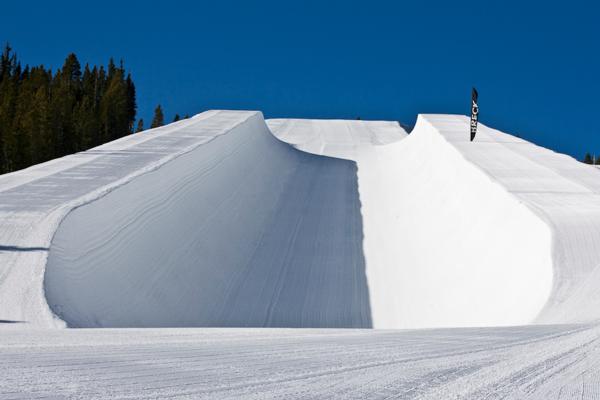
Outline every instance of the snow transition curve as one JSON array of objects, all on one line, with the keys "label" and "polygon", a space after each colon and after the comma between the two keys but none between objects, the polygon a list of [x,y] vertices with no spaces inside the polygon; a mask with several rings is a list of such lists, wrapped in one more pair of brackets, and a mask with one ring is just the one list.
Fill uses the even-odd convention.
[{"label": "snow transition curve", "polygon": [[[529,323],[536,317],[548,297],[552,281],[551,236],[547,225],[494,179],[465,157],[465,153],[448,140],[449,127],[433,116],[420,116],[413,131],[405,140],[393,142],[388,136],[379,135],[380,139],[371,141],[359,140],[361,144],[340,153],[340,146],[317,146],[313,144],[344,136],[344,132],[355,130],[363,121],[276,120],[268,123],[276,135],[302,149],[355,160],[358,166],[359,189],[365,236],[364,245],[373,321],[374,326],[384,328],[415,328],[445,326],[497,326]],[[456,124],[456,138],[467,137],[468,127]],[[318,140],[302,132],[329,132]],[[474,152],[483,145],[479,142],[473,144]]]},{"label": "snow transition curve", "polygon": [[64,322],[73,327],[192,326],[364,327],[407,328],[582,322],[597,319],[600,313],[600,268],[600,172],[577,161],[482,125],[474,143],[468,141],[468,118],[449,115],[420,115],[410,136],[395,122],[279,119],[266,121],[256,112],[210,111],[186,120],[0,178],[0,320],[22,320],[48,326]]},{"label": "snow transition curve", "polygon": [[[236,127],[153,171],[70,213],[61,224],[53,240],[46,272],[46,296],[54,312],[70,325],[79,327],[196,326],[372,327],[362,247],[363,230],[354,163],[300,152],[277,140],[268,130],[260,113],[254,113]],[[205,130],[189,128],[190,134],[205,135]]]}]

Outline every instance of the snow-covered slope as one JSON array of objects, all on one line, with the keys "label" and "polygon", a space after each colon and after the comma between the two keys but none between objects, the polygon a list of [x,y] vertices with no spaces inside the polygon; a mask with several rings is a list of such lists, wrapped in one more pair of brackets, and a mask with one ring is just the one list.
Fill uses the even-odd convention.
[{"label": "snow-covered slope", "polygon": [[[51,240],[59,223],[68,212],[77,206],[91,202],[106,193],[130,181],[139,175],[157,168],[172,159],[204,143],[215,135],[226,132],[249,117],[250,113],[208,111],[186,120],[148,131],[140,135],[131,135],[87,151],[47,162],[21,171],[0,176],[0,321],[25,321],[32,325],[49,326],[63,326],[64,322],[53,317],[45,299],[43,281],[47,256]],[[189,126],[200,126],[213,134],[208,136],[189,134]]]},{"label": "snow-covered slope", "polygon": [[86,205],[73,210],[62,222],[53,239],[48,260],[45,283],[46,297],[53,311],[71,326],[85,327],[142,326],[273,326],[296,327],[371,327],[369,300],[362,250],[362,222],[356,184],[356,168],[352,162],[316,156],[299,151],[277,140],[268,130],[260,113],[236,113],[239,123],[225,134],[208,131],[201,124],[171,133],[170,137],[189,135],[208,137],[212,140]]},{"label": "snow-covered slope", "polygon": [[[374,327],[407,327],[522,324],[533,322],[558,323],[591,321],[600,317],[600,267],[600,172],[565,155],[555,153],[515,137],[481,125],[475,143],[468,140],[468,119],[462,116],[442,115],[420,115],[412,134],[405,140],[383,146],[362,146],[343,155],[357,162],[365,238],[364,245]],[[349,127],[325,121],[274,120],[267,123],[278,137],[303,150],[319,154],[338,156],[337,148],[329,152],[328,138],[343,138]],[[327,130],[327,136],[318,133]]]},{"label": "snow-covered slope", "polygon": [[332,399],[534,399],[538,400],[597,399],[600,394],[600,363],[599,328],[564,325],[522,327],[409,330],[218,329],[152,329],[0,330],[0,397],[10,399],[82,398],[87,399]]},{"label": "snow-covered slope", "polygon": [[[552,291],[541,314],[536,318],[537,322],[550,323],[579,322],[597,320],[600,316],[600,171],[563,154],[557,153],[494,129],[482,126],[474,143],[469,143],[463,133],[467,129],[468,121],[466,117],[442,115],[424,117],[426,122],[434,127],[469,162],[476,166],[545,222],[552,232],[552,252],[553,278]],[[529,267],[523,263],[523,268]]]},{"label": "snow-covered slope", "polygon": [[[267,121],[276,136],[304,150],[338,157],[341,145],[354,142],[362,143],[342,155],[357,162],[365,239],[364,248],[374,327],[405,328],[447,326],[485,326],[527,323],[534,319],[547,299],[552,279],[550,244],[550,232],[547,226],[501,186],[495,183],[445,139],[446,128],[429,122],[429,117],[421,116],[411,136],[403,140],[390,134],[379,140],[355,140],[359,135],[347,135],[366,123],[362,121],[339,121],[317,120],[299,122],[295,120]],[[329,146],[329,139],[337,146]]]},{"label": "snow-covered slope", "polygon": [[270,120],[267,125],[280,140],[275,139],[257,112],[211,111],[186,120],[0,178],[0,321],[25,321],[44,326],[146,326],[416,327],[514,325],[535,322],[585,322],[599,318],[600,256],[600,171],[481,124],[476,142],[468,142],[468,119],[459,116],[421,115],[410,136],[394,122],[362,121]]}]

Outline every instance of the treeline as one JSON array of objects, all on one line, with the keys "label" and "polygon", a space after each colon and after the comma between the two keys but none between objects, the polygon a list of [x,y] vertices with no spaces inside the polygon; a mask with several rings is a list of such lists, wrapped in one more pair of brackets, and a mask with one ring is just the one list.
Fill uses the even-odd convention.
[{"label": "treeline", "polygon": [[594,156],[596,155],[591,155],[589,152],[585,154],[583,161],[584,163],[594,165],[600,165],[600,156],[598,157]]},{"label": "treeline", "polygon": [[[153,119],[150,125],[150,128],[156,128],[164,125],[164,114],[160,103],[155,109]],[[172,122],[176,122],[182,119],[188,119],[189,115],[187,114],[182,117],[177,113],[176,113],[173,118]],[[141,132],[144,128],[144,123],[143,119],[139,119],[136,132]]]},{"label": "treeline", "polygon": [[[135,86],[130,74],[126,73],[122,62],[118,65],[111,59],[106,67],[85,65],[83,71],[75,54],[69,54],[62,67],[54,72],[42,66],[32,67],[23,67],[8,44],[3,50],[0,61],[0,173],[10,172],[58,157],[87,149],[129,134],[133,133],[136,114],[136,95]],[[143,129],[143,123],[137,128]]]}]

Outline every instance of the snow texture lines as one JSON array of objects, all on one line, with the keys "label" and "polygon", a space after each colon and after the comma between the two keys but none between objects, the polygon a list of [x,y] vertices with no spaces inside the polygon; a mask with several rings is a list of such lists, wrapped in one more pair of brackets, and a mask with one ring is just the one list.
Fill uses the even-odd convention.
[{"label": "snow texture lines", "polygon": [[48,302],[55,313],[72,327],[192,326],[372,327],[362,248],[362,224],[355,163],[303,153],[277,140],[267,129],[261,116],[256,114],[237,127],[156,170],[143,175],[91,203],[73,210],[62,222],[54,237],[47,265],[45,286]]}]

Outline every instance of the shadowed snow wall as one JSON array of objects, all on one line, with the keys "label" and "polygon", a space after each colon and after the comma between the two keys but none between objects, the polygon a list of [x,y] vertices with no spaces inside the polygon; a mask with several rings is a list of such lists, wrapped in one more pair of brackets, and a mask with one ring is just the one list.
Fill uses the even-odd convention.
[{"label": "shadowed snow wall", "polygon": [[355,163],[303,153],[275,139],[258,113],[234,129],[111,192],[97,200],[74,210],[63,220],[53,239],[46,269],[45,286],[47,300],[53,311],[72,327],[192,326],[368,327],[372,327],[362,248],[363,233]]}]

